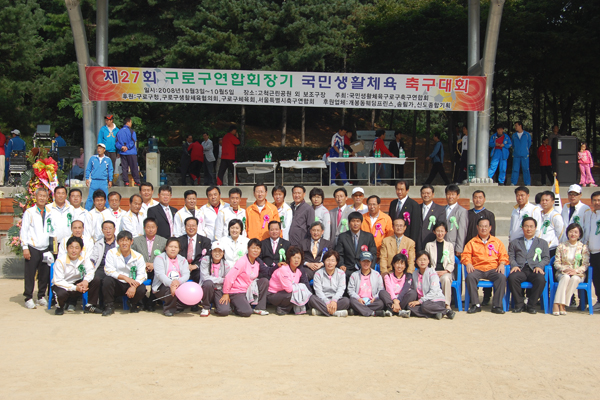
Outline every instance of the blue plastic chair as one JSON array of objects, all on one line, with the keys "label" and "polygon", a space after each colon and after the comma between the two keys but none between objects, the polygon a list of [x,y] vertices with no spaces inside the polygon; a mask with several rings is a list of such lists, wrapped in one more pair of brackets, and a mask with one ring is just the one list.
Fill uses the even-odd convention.
[{"label": "blue plastic chair", "polygon": [[[589,314],[593,316],[592,293],[592,287],[593,267],[590,265],[588,268],[585,281],[579,284],[577,288],[579,292],[580,304],[580,310],[585,312],[586,305],[589,305]],[[553,305],[558,284],[555,280],[554,276],[553,269],[549,277],[549,283],[550,299],[549,308]],[[554,263],[554,256],[551,261],[552,267]],[[583,295],[583,291],[588,292]]]},{"label": "blue plastic chair", "polygon": [[380,264],[378,263],[376,263],[374,267],[374,270],[380,273]]},{"label": "blue plastic chair", "polygon": [[[129,310],[129,307],[127,301],[129,299],[126,294],[122,298],[123,306],[123,310]],[[143,282],[143,285],[147,286],[151,286],[152,282],[152,280],[148,279]]]},{"label": "blue plastic chair", "polygon": [[[502,300],[503,311],[507,312],[509,308],[509,294],[510,296],[509,290],[507,285],[505,292],[505,295]],[[479,280],[477,287],[480,288],[493,288],[493,282],[485,280]],[[465,301],[464,310],[467,311],[469,310],[470,300],[469,292],[465,285]],[[510,270],[510,265],[506,265],[504,269],[505,269],[505,275],[508,279],[508,277]],[[463,265],[465,276],[465,283],[468,273],[465,266]]]},{"label": "blue plastic chair", "polygon": [[[52,263],[50,267],[50,288],[48,298],[48,302],[47,309],[50,310],[51,308],[53,295],[53,291],[51,289],[52,282],[53,278],[53,274],[54,270],[53,269],[54,263]],[[86,303],[87,305],[88,298],[88,294],[87,292],[82,294],[82,307],[84,310]]]},{"label": "blue plastic chair", "polygon": [[452,281],[452,286],[450,286],[454,289],[455,301],[456,306],[457,304],[458,311],[463,311],[462,300],[462,269],[463,267],[461,263],[459,258],[455,255],[455,269],[457,272],[457,279]]},{"label": "blue plastic chair", "polygon": [[[552,267],[551,267],[554,258],[552,258],[551,263],[544,267],[545,273],[545,285],[541,295],[542,303],[545,314],[550,314],[549,307],[549,278],[552,274]],[[534,286],[529,282],[524,282],[520,285],[522,289],[530,289]],[[509,303],[514,310],[514,298],[511,293],[508,293],[510,297],[509,296],[510,301]],[[537,299],[530,299],[533,301],[537,302]]]}]

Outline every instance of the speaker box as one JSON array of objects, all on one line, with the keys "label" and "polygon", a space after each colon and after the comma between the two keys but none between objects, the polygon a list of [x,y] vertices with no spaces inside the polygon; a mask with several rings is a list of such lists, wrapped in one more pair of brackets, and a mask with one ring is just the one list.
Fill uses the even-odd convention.
[{"label": "speaker box", "polygon": [[557,178],[559,182],[563,185],[570,185],[576,183],[578,183],[577,178],[577,168],[578,170],[577,155],[560,155],[560,154],[556,156],[554,164],[554,169],[557,174]]},{"label": "speaker box", "polygon": [[556,156],[565,155],[576,155],[579,150],[578,145],[578,141],[577,137],[571,136],[561,136],[556,139],[553,143],[553,152]]}]

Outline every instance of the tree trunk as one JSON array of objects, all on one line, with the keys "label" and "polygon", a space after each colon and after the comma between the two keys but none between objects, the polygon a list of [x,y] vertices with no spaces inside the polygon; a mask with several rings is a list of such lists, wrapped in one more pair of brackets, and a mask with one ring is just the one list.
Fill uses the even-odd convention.
[{"label": "tree trunk", "polygon": [[301,127],[301,147],[304,147],[305,145],[305,132],[306,118],[305,107],[301,107],[302,118]]},{"label": "tree trunk", "polygon": [[415,157],[416,151],[417,131],[417,125],[418,111],[414,109],[413,114],[413,119],[412,138],[412,142],[411,157]]},{"label": "tree trunk", "polygon": [[532,119],[533,119],[533,141],[536,149],[540,144],[540,93],[539,87],[540,85],[538,81],[534,82],[533,101]]},{"label": "tree trunk", "polygon": [[507,104],[506,108],[507,116],[507,127],[508,132],[512,132],[512,125],[510,108],[511,106],[511,81],[509,77],[508,82],[508,89]]},{"label": "tree trunk", "polygon": [[285,147],[286,145],[287,122],[287,106],[283,106],[282,116],[282,120],[281,139],[281,143],[282,147]]},{"label": "tree trunk", "polygon": [[494,125],[493,130],[495,133],[495,129],[498,123],[498,108],[499,102],[498,104],[497,89],[496,91],[497,84],[495,84],[493,88],[493,92],[492,97],[493,95],[494,113]]},{"label": "tree trunk", "polygon": [[391,113],[389,127],[389,129],[394,129],[393,126],[394,118],[394,114],[395,110],[393,109],[392,108]]},{"label": "tree trunk", "polygon": [[561,95],[560,103],[560,110],[562,122],[560,126],[560,133],[571,135],[572,133],[571,123],[573,104],[574,106],[574,98],[572,94],[569,94],[565,100]]},{"label": "tree trunk", "polygon": [[376,110],[374,109],[372,110],[371,121],[371,130],[375,130],[375,118]]},{"label": "tree trunk", "polygon": [[596,106],[597,108],[596,100],[593,100],[591,106],[590,115],[592,135],[593,139],[593,147],[592,154],[594,155],[594,159],[598,158],[597,157],[597,141],[596,120]]},{"label": "tree trunk", "polygon": [[[431,114],[430,110],[426,110],[426,134],[425,153],[429,155],[430,136],[431,130],[430,132],[431,122]],[[427,171],[429,168],[428,162],[426,160],[425,162],[425,170]]]},{"label": "tree trunk", "polygon": [[241,118],[240,137],[242,147],[245,143],[245,132],[246,114],[245,105],[241,105]]},{"label": "tree trunk", "polygon": [[346,109],[344,108],[342,108],[341,121],[341,126],[344,126],[345,124],[345,119]]},{"label": "tree trunk", "polygon": [[587,149],[589,150],[591,146],[590,144],[591,140],[591,125],[590,120],[589,105],[590,105],[588,100],[586,100],[585,103],[585,117],[586,135],[586,139]]},{"label": "tree trunk", "polygon": [[[553,116],[553,127],[556,126],[560,126],[558,120],[559,122],[558,115],[558,109],[556,95],[554,92],[553,94],[552,112]],[[564,135],[564,132],[559,131],[560,133]]]}]

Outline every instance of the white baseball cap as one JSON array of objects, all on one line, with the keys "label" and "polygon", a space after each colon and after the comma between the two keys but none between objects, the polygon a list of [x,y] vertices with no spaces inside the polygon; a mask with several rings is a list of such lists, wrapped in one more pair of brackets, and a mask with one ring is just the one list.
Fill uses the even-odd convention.
[{"label": "white baseball cap", "polygon": [[105,149],[106,149],[106,145],[104,143],[100,143],[96,146],[100,146],[104,148]]},{"label": "white baseball cap", "polygon": [[20,131],[18,129],[16,129],[10,132],[13,134],[20,135]]},{"label": "white baseball cap", "polygon": [[359,193],[359,192],[363,194],[363,195],[365,194],[364,190],[360,187],[355,187],[352,192],[352,195],[356,194],[354,193]]},{"label": "white baseball cap", "polygon": [[581,194],[582,193],[582,189],[580,185],[574,184],[573,184],[569,187],[568,192],[568,193],[573,192],[577,192],[575,193]]},{"label": "white baseball cap", "polygon": [[225,250],[223,244],[221,244],[221,243],[217,241],[212,243],[212,250],[219,249],[223,251]]}]

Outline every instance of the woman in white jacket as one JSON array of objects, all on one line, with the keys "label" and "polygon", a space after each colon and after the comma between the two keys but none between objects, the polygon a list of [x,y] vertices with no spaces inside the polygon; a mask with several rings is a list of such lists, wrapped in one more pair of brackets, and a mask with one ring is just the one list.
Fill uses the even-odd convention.
[{"label": "woman in white jacket", "polygon": [[431,261],[431,268],[433,268],[438,276],[441,284],[442,291],[445,297],[445,302],[446,308],[450,308],[452,293],[453,272],[455,268],[455,259],[454,246],[450,242],[443,240],[447,232],[447,225],[443,222],[439,222],[433,226],[433,231],[436,237],[435,241],[427,243],[424,250],[429,254]]},{"label": "woman in white jacket", "polygon": [[417,293],[417,300],[413,301],[409,303],[409,309],[415,316],[428,318],[433,317],[439,320],[445,315],[450,319],[453,319],[455,315],[454,311],[445,307],[445,299],[440,286],[439,278],[434,269],[430,267],[431,262],[429,254],[425,251],[419,251],[416,255],[416,263],[417,267],[413,273],[413,286]]},{"label": "woman in white jacket", "polygon": [[232,219],[228,226],[229,236],[221,238],[219,241],[225,254],[225,261],[232,267],[238,260],[247,253],[249,237],[241,236],[244,228],[242,220],[236,219]]},{"label": "woman in white jacket", "polygon": [[313,280],[313,287],[315,294],[310,297],[308,304],[312,309],[312,315],[317,315],[343,317],[347,317],[350,304],[349,299],[343,296],[346,289],[346,277],[345,272],[336,267],[340,258],[339,253],[334,250],[330,250],[323,255],[324,267],[316,271]]},{"label": "woman in white jacket", "polygon": [[[158,298],[164,297],[164,301],[163,314],[169,317],[174,315],[177,310],[178,306],[178,301],[175,292],[180,285],[188,281],[190,276],[189,265],[187,261],[183,256],[179,255],[179,243],[177,238],[171,237],[167,242],[166,247],[164,252],[156,257],[154,261],[154,278],[152,284],[152,290]],[[179,307],[184,308],[181,304]]]},{"label": "woman in white jacket", "polygon": [[324,193],[322,189],[318,188],[314,188],[309,192],[309,197],[315,211],[315,220],[321,222],[324,226],[324,230],[323,237],[327,239],[331,238],[330,237],[331,225],[331,217],[328,209],[323,205],[324,197]]}]

